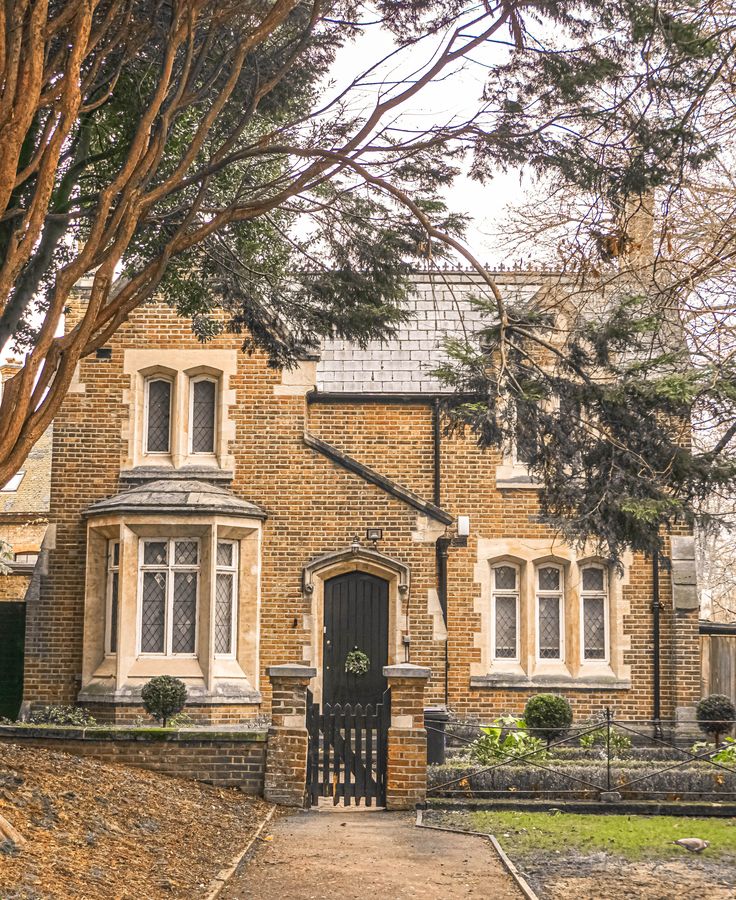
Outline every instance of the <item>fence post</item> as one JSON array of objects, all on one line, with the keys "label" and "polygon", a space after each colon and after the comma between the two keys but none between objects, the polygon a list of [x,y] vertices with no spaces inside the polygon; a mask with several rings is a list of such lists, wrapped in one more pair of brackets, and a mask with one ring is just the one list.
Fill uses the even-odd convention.
[{"label": "fence post", "polygon": [[606,753],[607,775],[607,787],[606,791],[601,791],[599,798],[602,802],[614,803],[620,801],[622,797],[620,792],[612,790],[611,765],[612,756],[611,753],[611,735],[612,719],[610,707],[606,707],[605,713],[606,719]]},{"label": "fence post", "polygon": [[384,667],[383,672],[391,692],[391,718],[388,737],[386,797],[386,809],[391,810],[411,809],[425,801],[427,782],[427,735],[424,723],[424,697],[426,685],[431,673],[430,669],[406,663]]},{"label": "fence post", "polygon": [[300,807],[305,806],[308,744],[309,740],[306,724],[306,696],[309,682],[316,674],[316,669],[296,664],[270,666],[267,670],[272,686],[272,724],[269,728],[264,789],[265,800],[287,806]]}]

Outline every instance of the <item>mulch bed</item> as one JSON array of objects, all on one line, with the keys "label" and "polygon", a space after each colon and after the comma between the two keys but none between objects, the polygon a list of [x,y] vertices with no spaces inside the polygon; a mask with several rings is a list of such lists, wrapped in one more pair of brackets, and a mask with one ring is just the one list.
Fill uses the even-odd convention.
[{"label": "mulch bed", "polygon": [[0,744],[0,812],[26,841],[22,847],[0,842],[0,897],[4,900],[48,900],[54,898],[95,900],[205,897],[212,877],[229,864],[265,818],[269,805],[235,790],[226,790],[123,766],[111,765],[58,752]]}]

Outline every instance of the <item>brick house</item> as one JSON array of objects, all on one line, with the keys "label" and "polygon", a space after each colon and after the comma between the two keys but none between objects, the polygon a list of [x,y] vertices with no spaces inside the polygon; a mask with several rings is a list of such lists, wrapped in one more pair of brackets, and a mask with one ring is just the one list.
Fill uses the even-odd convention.
[{"label": "brick house", "polygon": [[[170,673],[188,682],[191,716],[209,722],[242,722],[269,707],[267,666],[299,661],[316,667],[315,699],[371,701],[381,695],[384,665],[409,660],[432,669],[428,699],[461,715],[486,716],[520,711],[529,695],[548,690],[565,693],[579,718],[598,714],[608,704],[620,717],[651,719],[654,707],[653,564],[644,558],[626,558],[622,573],[592,553],[574,551],[537,520],[537,488],[514,456],[478,449],[473,439],[445,434],[439,404],[443,387],[430,377],[443,337],[471,324],[476,314],[467,300],[476,276],[458,271],[415,276],[414,316],[391,342],[359,348],[334,339],[291,372],[268,369],[264,356],[241,353],[241,337],[225,333],[203,346],[168,306],[153,303],[135,312],[106,348],[84,361],[54,426],[48,574],[28,614],[25,675],[26,703],[83,702],[101,719],[128,722],[140,713],[140,688],[153,674]],[[690,537],[673,538],[673,570],[660,572],[661,716],[686,721],[699,694],[698,614]],[[548,272],[496,273],[506,294],[532,296],[546,287]],[[345,660],[352,650],[367,665],[366,675],[346,673]]]}]

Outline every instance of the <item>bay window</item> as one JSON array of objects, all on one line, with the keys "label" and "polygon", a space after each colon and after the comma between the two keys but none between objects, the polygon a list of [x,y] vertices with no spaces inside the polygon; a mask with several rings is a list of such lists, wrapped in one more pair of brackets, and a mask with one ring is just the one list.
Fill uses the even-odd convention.
[{"label": "bay window", "polygon": [[217,541],[217,554],[215,600],[215,655],[225,657],[234,655],[235,651],[237,620],[238,575],[237,545],[235,541],[221,541]]},{"label": "bay window", "polygon": [[120,542],[116,540],[108,542],[108,563],[107,576],[106,605],[107,610],[106,619],[106,653],[114,655],[117,651],[118,611],[119,603],[119,576]]},{"label": "bay window", "polygon": [[195,538],[189,539],[161,539],[141,541],[139,575],[139,606],[140,612],[139,645],[141,654],[176,655],[195,655],[198,589],[199,585],[199,540]]}]

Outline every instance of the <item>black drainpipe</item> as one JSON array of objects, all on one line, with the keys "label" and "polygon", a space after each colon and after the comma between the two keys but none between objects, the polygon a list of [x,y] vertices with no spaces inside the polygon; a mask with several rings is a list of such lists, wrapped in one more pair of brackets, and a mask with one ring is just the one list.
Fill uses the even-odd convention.
[{"label": "black drainpipe", "polygon": [[[441,504],[441,411],[439,398],[435,397],[433,403],[433,415],[432,419],[433,433],[433,502],[438,508]],[[447,634],[447,568],[450,539],[445,537],[439,537],[436,543],[436,572],[438,596]],[[444,701],[447,708],[449,700],[449,642],[447,636],[445,641],[444,682]]]},{"label": "black drainpipe", "polygon": [[662,737],[661,714],[661,684],[660,661],[660,613],[662,606],[660,599],[659,564],[659,551],[654,551],[652,558],[652,578],[653,582],[652,597],[652,614],[653,666],[653,723],[654,735],[657,739]]},{"label": "black drainpipe", "polygon": [[441,473],[440,469],[441,459],[441,447],[440,443],[441,439],[440,404],[439,398],[435,398],[433,404],[433,502],[435,506],[439,507],[441,503]]}]

